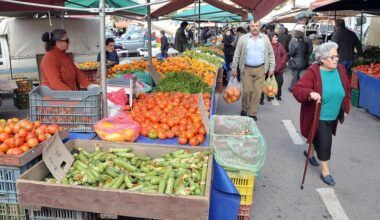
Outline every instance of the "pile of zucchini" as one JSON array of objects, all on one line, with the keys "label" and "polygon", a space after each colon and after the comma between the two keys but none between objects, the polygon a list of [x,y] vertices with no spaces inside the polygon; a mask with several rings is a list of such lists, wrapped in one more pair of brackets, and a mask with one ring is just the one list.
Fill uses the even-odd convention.
[{"label": "pile of zucchini", "polygon": [[73,165],[63,179],[59,182],[52,178],[46,178],[45,180],[50,183],[72,184],[97,187],[145,192],[154,192],[178,195],[194,195],[203,196],[205,192],[208,162],[210,151],[201,151],[193,153],[184,150],[180,150],[167,154],[160,158],[152,159],[146,156],[140,156],[135,154],[128,148],[114,148],[107,152],[100,151],[98,146],[95,151],[91,153],[83,149],[74,154],[75,160]]}]

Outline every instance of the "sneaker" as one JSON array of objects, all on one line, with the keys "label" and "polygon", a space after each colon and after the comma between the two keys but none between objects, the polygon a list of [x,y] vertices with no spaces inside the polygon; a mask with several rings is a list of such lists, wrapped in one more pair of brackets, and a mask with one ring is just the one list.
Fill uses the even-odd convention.
[{"label": "sneaker", "polygon": [[323,174],[320,175],[320,176],[322,180],[322,181],[331,186],[334,186],[336,184],[332,176],[331,175],[323,176]]},{"label": "sneaker", "polygon": [[251,118],[255,121],[257,121],[257,117],[255,116],[248,116]]},{"label": "sneaker", "polygon": [[247,116],[247,111],[243,110],[242,110],[240,114],[242,116]]},{"label": "sneaker", "polygon": [[[319,163],[315,156],[313,155],[310,159],[309,157],[309,161],[311,165],[315,166],[319,166]],[[306,150],[303,152],[306,157],[307,157],[307,151]]]}]

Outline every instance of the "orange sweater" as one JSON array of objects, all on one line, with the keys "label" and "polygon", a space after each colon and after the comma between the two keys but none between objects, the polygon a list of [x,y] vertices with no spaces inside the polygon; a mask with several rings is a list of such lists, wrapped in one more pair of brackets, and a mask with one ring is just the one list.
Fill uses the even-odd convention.
[{"label": "orange sweater", "polygon": [[42,81],[42,85],[47,86],[53,90],[78,90],[81,88],[86,88],[90,84],[84,75],[75,65],[72,60],[65,52],[58,49],[55,46],[53,49],[45,53],[42,59],[40,67],[43,77]]}]

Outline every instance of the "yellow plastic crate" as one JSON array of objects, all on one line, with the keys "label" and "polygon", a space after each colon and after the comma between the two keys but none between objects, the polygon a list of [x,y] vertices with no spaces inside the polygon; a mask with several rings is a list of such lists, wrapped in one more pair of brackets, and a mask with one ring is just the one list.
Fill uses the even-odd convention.
[{"label": "yellow plastic crate", "polygon": [[241,196],[241,205],[252,205],[253,201],[254,184],[255,176],[240,172],[234,173],[236,172],[228,172],[228,174],[231,180],[239,192]]}]

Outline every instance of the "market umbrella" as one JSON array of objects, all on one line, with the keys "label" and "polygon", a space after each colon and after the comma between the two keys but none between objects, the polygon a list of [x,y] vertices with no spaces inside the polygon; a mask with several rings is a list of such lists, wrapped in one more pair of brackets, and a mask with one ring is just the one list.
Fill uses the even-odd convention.
[{"label": "market umbrella", "polygon": [[[99,0],[67,0],[63,3],[65,7],[76,8],[99,8]],[[132,0],[105,0],[105,4],[106,8],[121,8],[133,6],[138,6],[139,4]],[[147,13],[147,8],[144,6],[140,6],[142,7],[134,8],[126,10],[126,12],[138,14],[136,15],[146,15]]]},{"label": "market umbrella", "polygon": [[361,12],[371,14],[380,15],[380,0],[316,0],[318,1],[311,2],[310,5],[310,9],[315,12],[342,11],[347,11],[351,13],[356,13]]}]

